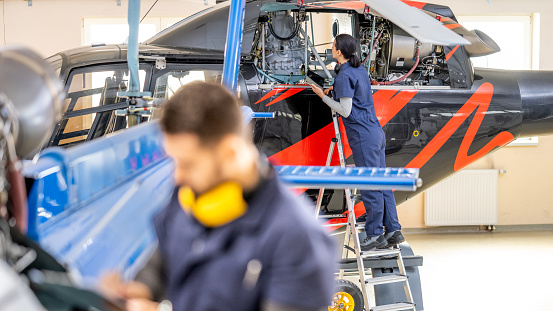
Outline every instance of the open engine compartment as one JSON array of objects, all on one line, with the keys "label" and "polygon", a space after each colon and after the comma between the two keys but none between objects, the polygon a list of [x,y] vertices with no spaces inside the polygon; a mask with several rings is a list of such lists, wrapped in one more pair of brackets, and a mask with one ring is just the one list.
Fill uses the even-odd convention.
[{"label": "open engine compartment", "polygon": [[[361,59],[371,78],[380,83],[384,83],[404,85],[419,85],[440,86],[449,85],[449,73],[443,47],[426,43],[422,44],[403,30],[384,18],[368,15],[358,14],[359,19]],[[398,81],[407,75],[404,80]]]},{"label": "open engine compartment", "polygon": [[[264,83],[273,84],[306,84],[308,71],[315,73],[325,79],[325,85],[331,85],[335,74],[336,61],[332,56],[331,45],[334,38],[341,33],[351,33],[359,42],[358,56],[362,59],[362,65],[370,76],[373,84],[420,87],[425,86],[450,86],[450,75],[446,58],[446,49],[442,46],[419,42],[400,28],[385,18],[366,13],[311,9],[285,4],[294,9],[277,9],[273,6],[267,9],[267,13],[259,18],[252,48],[253,59],[259,72],[264,78]],[[314,33],[313,14],[323,15],[330,20],[331,35],[326,38],[315,37]]]}]

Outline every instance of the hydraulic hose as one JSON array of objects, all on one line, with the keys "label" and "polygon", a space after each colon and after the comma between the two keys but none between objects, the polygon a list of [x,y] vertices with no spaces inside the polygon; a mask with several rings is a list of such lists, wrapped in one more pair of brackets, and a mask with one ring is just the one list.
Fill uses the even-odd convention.
[{"label": "hydraulic hose", "polygon": [[294,29],[290,35],[286,37],[281,37],[275,33],[275,32],[272,25],[272,21],[270,20],[268,24],[268,27],[271,34],[276,38],[282,41],[287,41],[297,36],[299,29],[300,24],[296,17],[296,19]]}]

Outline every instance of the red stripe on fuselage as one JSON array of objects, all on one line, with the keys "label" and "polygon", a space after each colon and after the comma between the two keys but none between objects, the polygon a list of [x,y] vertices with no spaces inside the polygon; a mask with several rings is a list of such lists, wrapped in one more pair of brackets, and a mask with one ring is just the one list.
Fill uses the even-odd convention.
[{"label": "red stripe on fuselage", "polygon": [[445,27],[451,30],[457,28],[461,27],[461,25],[456,23],[452,23],[454,24],[450,24],[444,25]]},{"label": "red stripe on fuselage", "polygon": [[[276,165],[298,165],[325,166],[331,140],[335,135],[333,123],[331,123],[326,126],[291,146],[269,157],[269,160]],[[343,138],[344,152],[346,158],[351,156],[352,152],[348,142],[344,126],[340,118],[340,124],[341,134]],[[335,148],[331,162],[331,166],[339,165],[339,159]]]},{"label": "red stripe on fuselage", "polygon": [[478,98],[467,104],[459,110],[458,114],[466,114],[467,116],[478,107],[478,109],[464,137],[459,149],[454,165],[454,170],[456,171],[460,170],[484,156],[496,148],[504,146],[514,140],[514,137],[510,132],[504,131],[498,134],[486,145],[472,155],[468,155],[469,149],[482,123],[490,104],[493,93],[493,85],[488,83],[489,84],[484,84],[486,88],[484,91],[489,93],[482,94],[482,98]]},{"label": "red stripe on fuselage", "polygon": [[266,106],[269,106],[274,104],[285,99],[294,95],[306,89],[307,88],[290,88],[292,89],[288,89],[286,92],[282,94],[277,98],[270,102],[271,103],[266,104]]},{"label": "red stripe on fuselage", "polygon": [[453,55],[460,46],[458,45],[450,51],[446,56],[446,61],[448,61]]},{"label": "red stripe on fuselage", "polygon": [[273,89],[260,99],[254,104],[257,104],[277,94],[283,90],[285,89],[274,88],[276,89]]},{"label": "red stripe on fuselage", "polygon": [[399,92],[399,94],[397,90],[379,90],[373,94],[373,100],[376,114],[378,118],[381,125],[382,126],[386,125],[391,119],[409,103],[418,92],[420,90],[404,90]]},{"label": "red stripe on fuselage", "polygon": [[[325,166],[327,157],[329,150],[331,139],[335,137],[334,126],[332,122],[326,126],[291,146],[269,157],[269,161],[275,165],[293,165],[316,166]],[[351,157],[352,152],[348,142],[345,129],[341,119],[339,120],[342,138],[345,158]],[[335,146],[330,166],[337,166],[340,164],[338,154]],[[306,191],[306,189],[294,189],[293,192],[299,195]]]},{"label": "red stripe on fuselage", "polygon": [[421,168],[430,160],[458,129],[472,113],[477,107],[478,109],[464,137],[455,161],[454,170],[456,171],[475,161],[497,147],[503,146],[514,139],[513,135],[508,132],[502,132],[495,137],[485,146],[471,156],[467,155],[468,150],[477,132],[490,105],[494,89],[492,83],[483,83],[477,90],[459,110],[438,133],[413,160],[408,163],[405,167],[414,168]]}]

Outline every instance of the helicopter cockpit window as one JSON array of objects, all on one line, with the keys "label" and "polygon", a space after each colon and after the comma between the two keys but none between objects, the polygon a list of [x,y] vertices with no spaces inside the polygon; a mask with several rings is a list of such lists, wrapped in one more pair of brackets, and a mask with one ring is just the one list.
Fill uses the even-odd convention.
[{"label": "helicopter cockpit window", "polygon": [[222,75],[221,71],[215,70],[203,70],[200,69],[196,70],[176,70],[170,71],[156,79],[155,89],[153,97],[156,99],[162,99],[167,100],[182,86],[193,81],[202,81],[220,84],[221,83]]},{"label": "helicopter cockpit window", "polygon": [[[116,109],[123,109],[126,104],[124,98],[117,97],[117,92],[127,90],[129,77],[128,70],[122,68],[114,70],[77,72],[71,75],[69,79],[70,83],[66,86],[67,94],[65,102],[63,119],[58,125],[49,146],[61,146],[66,147],[99,137],[126,128],[127,124],[125,117],[117,116]],[[139,70],[140,82],[145,82],[146,70]]]}]

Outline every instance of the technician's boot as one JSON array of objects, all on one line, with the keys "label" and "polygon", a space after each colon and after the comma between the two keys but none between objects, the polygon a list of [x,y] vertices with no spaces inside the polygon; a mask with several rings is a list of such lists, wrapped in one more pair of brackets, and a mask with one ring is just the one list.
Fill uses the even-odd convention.
[{"label": "technician's boot", "polygon": [[384,235],[379,235],[381,236],[377,236],[371,237],[367,236],[360,244],[362,252],[363,251],[368,251],[373,249],[385,247],[388,244]]},{"label": "technician's boot", "polygon": [[399,244],[405,241],[405,239],[400,230],[395,231],[391,232],[390,232],[385,235],[387,242],[388,245],[391,246]]}]

